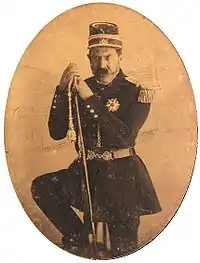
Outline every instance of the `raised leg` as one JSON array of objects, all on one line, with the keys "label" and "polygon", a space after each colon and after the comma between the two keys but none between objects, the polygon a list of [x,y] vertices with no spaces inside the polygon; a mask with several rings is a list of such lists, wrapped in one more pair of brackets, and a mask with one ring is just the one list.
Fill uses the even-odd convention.
[{"label": "raised leg", "polygon": [[63,236],[62,240],[63,242],[63,246],[70,250],[73,247],[77,247],[86,246],[88,241],[87,236],[87,232],[83,224],[71,207],[71,204],[79,209],[82,209],[81,196],[80,180],[76,175],[73,177],[68,175],[68,170],[64,169],[59,171],[42,175],[33,180],[31,189],[32,195],[36,203],[47,217],[62,234]]}]

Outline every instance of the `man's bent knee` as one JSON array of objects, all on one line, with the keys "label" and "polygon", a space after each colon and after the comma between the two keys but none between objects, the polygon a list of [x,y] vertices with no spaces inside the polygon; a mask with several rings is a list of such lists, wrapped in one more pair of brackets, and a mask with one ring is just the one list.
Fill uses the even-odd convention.
[{"label": "man's bent knee", "polygon": [[37,204],[37,200],[38,200],[43,196],[44,196],[48,195],[50,183],[51,183],[51,179],[54,174],[55,173],[50,173],[39,176],[32,181],[31,189],[31,193],[33,197]]},{"label": "man's bent knee", "polygon": [[33,198],[36,202],[37,204],[37,200],[40,199],[43,191],[42,190],[43,180],[41,180],[41,177],[39,177],[35,178],[32,182],[31,187],[31,193]]}]

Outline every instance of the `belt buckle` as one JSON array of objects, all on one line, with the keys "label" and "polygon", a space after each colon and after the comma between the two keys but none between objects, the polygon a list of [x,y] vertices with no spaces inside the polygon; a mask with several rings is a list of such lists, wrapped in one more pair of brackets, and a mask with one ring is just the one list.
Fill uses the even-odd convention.
[{"label": "belt buckle", "polygon": [[108,151],[104,151],[102,155],[103,160],[107,161],[112,159],[112,153]]}]

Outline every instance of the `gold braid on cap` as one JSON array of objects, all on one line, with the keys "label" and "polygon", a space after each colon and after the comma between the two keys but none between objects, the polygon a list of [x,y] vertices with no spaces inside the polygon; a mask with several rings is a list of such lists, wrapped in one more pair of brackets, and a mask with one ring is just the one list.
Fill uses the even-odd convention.
[{"label": "gold braid on cap", "polygon": [[73,82],[73,78],[69,81],[68,88],[68,109],[69,117],[69,121],[68,128],[69,126],[67,133],[67,138],[71,143],[76,142],[77,137],[76,132],[74,128],[74,123],[72,109],[72,91],[74,83]]}]

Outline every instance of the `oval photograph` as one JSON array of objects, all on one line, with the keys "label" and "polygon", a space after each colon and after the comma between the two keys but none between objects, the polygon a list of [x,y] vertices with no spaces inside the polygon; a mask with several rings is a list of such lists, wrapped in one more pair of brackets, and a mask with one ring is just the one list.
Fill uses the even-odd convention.
[{"label": "oval photograph", "polygon": [[145,17],[134,10],[115,4],[98,3],[83,5],[69,10],[54,19],[41,30],[26,49],[15,71],[9,91],[5,116],[5,149],[10,176],[17,195],[27,215],[39,231],[49,240],[65,251],[80,257],[92,259],[113,259],[131,254],[149,243],[161,232],[174,216],[184,197],[191,179],[195,161],[197,142],[197,117],[194,97],[189,77],[182,60],[173,45],[160,29]]}]

